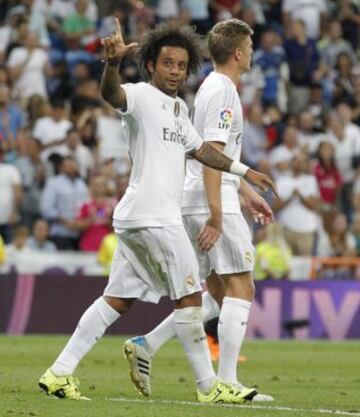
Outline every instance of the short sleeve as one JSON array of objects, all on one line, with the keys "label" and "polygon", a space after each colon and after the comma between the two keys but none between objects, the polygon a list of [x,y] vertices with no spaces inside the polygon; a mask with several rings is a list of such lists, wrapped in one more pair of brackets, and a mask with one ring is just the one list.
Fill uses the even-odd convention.
[{"label": "short sleeve", "polygon": [[203,132],[205,141],[213,141],[222,142],[226,144],[230,136],[230,132],[234,117],[235,106],[233,93],[226,90],[225,93],[218,95],[214,93],[209,101],[205,116]]},{"label": "short sleeve", "polygon": [[189,124],[188,122],[189,128],[187,138],[185,145],[185,152],[190,152],[200,148],[204,141],[203,140],[192,125],[189,119]]},{"label": "short sleeve", "polygon": [[122,109],[116,109],[122,116],[131,115],[135,116],[140,115],[142,106],[141,104],[146,96],[147,96],[144,87],[144,83],[139,83],[135,84],[131,83],[120,85],[125,90],[126,96],[127,106],[125,111]]}]

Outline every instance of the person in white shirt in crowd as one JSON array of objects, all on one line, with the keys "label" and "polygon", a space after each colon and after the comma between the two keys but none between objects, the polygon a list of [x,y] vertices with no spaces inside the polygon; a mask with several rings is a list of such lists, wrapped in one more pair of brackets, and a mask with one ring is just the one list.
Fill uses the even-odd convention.
[{"label": "person in white shirt in crowd", "polygon": [[300,149],[298,141],[298,131],[295,127],[291,125],[287,125],[284,130],[283,135],[283,143],[275,147],[270,151],[269,156],[269,160],[274,178],[277,179],[284,176],[291,176],[291,166],[293,157],[297,154]]},{"label": "person in white shirt in crowd", "polygon": [[67,156],[72,156],[75,160],[78,168],[78,172],[81,177],[86,180],[91,172],[95,165],[94,157],[89,148],[85,146],[81,143],[81,138],[80,134],[76,128],[70,128],[66,135],[66,141],[63,147],[63,154]]},{"label": "person in white shirt in crowd", "polygon": [[299,114],[298,121],[298,140],[300,147],[313,157],[316,154],[320,143],[324,141],[326,137],[323,133],[317,132],[315,130],[315,119],[313,114],[308,110],[304,110]]},{"label": "person in white shirt in crowd", "polygon": [[2,236],[5,243],[9,242],[11,238],[11,227],[20,220],[19,212],[19,208],[21,201],[22,193],[21,178],[19,172],[16,167],[4,162],[5,152],[2,142],[0,142],[0,235]]},{"label": "person in white shirt in crowd", "polygon": [[321,225],[321,220],[319,214],[321,203],[319,196],[319,191],[316,179],[312,174],[309,174],[309,161],[306,153],[302,152],[298,152],[292,159],[290,163],[291,170],[289,175],[279,177],[276,183],[278,190],[279,198],[275,199],[273,206],[278,222],[284,226],[284,235],[294,255],[303,256],[310,256],[313,254],[316,232]]},{"label": "person in white shirt in crowd", "polygon": [[34,138],[36,138],[41,143],[42,147],[41,157],[44,162],[46,162],[49,156],[54,153],[61,155],[65,155],[63,145],[66,140],[66,135],[72,125],[66,114],[65,102],[60,99],[54,99],[51,105],[50,115],[39,118],[35,123],[32,134]]},{"label": "person in white shirt in crowd", "polygon": [[48,60],[48,52],[42,48],[39,47],[37,35],[33,32],[29,32],[24,44],[24,46],[20,46],[13,49],[10,54],[7,61],[7,66],[10,72],[10,77],[13,83],[12,92],[24,102],[32,95],[37,94],[43,97],[47,97],[45,71]]},{"label": "person in white shirt in crowd", "polygon": [[340,198],[343,212],[351,219],[352,205],[352,192],[353,184],[356,178],[358,169],[360,165],[360,139],[359,128],[355,125],[349,122],[348,115],[348,106],[344,103],[339,106],[337,112],[331,112],[328,117],[327,125],[328,129],[328,136],[335,148],[335,160],[343,181]]},{"label": "person in white shirt in crowd", "polygon": [[26,244],[29,249],[36,251],[40,251],[45,252],[52,253],[57,251],[57,247],[53,242],[48,239],[49,235],[49,226],[48,222],[42,219],[38,219],[33,225],[32,234],[27,240]]},{"label": "person in white shirt in crowd", "polygon": [[284,0],[282,4],[283,21],[285,28],[289,28],[291,20],[300,20],[304,21],[307,31],[309,37],[315,39],[319,38],[323,22],[328,14],[328,10],[326,0]]},{"label": "person in white shirt in crowd", "polygon": [[331,220],[330,224],[321,231],[317,244],[317,250],[316,252],[318,256],[331,257],[335,256],[350,257],[356,256],[357,252],[356,247],[356,241],[349,229],[347,219],[345,215],[341,213],[334,213]]},{"label": "person in white shirt in crowd", "polygon": [[29,252],[29,249],[27,245],[27,241],[29,234],[29,229],[25,226],[19,226],[15,227],[12,239],[10,244],[6,245],[6,250],[7,262],[11,263],[15,265],[18,263],[18,256],[24,253]]},{"label": "person in white shirt in crowd", "polygon": [[[196,252],[200,267],[200,278],[207,281],[208,292],[203,295],[204,322],[219,316],[218,330],[220,349],[218,378],[241,392],[247,389],[238,381],[237,370],[237,361],[245,335],[248,319],[255,290],[252,275],[255,253],[249,228],[240,208],[238,190],[256,214],[269,222],[273,219],[271,210],[263,198],[256,194],[248,184],[228,174],[222,174],[204,166],[191,158],[187,163],[182,212],[185,226]],[[236,87],[240,74],[249,69],[252,50],[251,29],[244,21],[232,19],[216,24],[209,34],[208,45],[215,69],[203,82],[196,96],[192,113],[194,126],[199,134],[211,145],[236,160],[240,160],[244,131],[242,109]],[[161,345],[176,335],[174,315],[170,315],[155,329],[144,336],[131,339],[127,342],[139,357],[149,362]],[[135,375],[135,384],[143,395],[147,395],[150,388],[149,375],[144,375],[139,367],[130,362],[130,371]],[[270,396],[257,394],[252,396],[252,400],[273,400]]]},{"label": "person in white shirt in crowd", "polygon": [[[71,399],[83,399],[73,374],[80,361],[102,336],[107,328],[130,309],[136,298],[157,303],[161,295],[169,295],[174,301],[175,331],[186,353],[196,378],[198,402],[215,403],[220,401],[227,403],[241,403],[254,395],[254,389],[236,389],[220,382],[214,373],[202,321],[201,288],[195,254],[182,222],[181,213],[181,204],[185,173],[185,158],[186,154],[213,168],[243,176],[263,189],[274,188],[271,179],[229,158],[202,140],[191,124],[186,104],[176,95],[189,74],[197,70],[202,59],[200,39],[190,27],[171,24],[160,25],[148,33],[142,40],[139,54],[140,66],[149,82],[121,85],[119,69],[122,60],[137,44],[126,45],[123,40],[119,21],[115,34],[102,40],[106,62],[102,78],[102,94],[105,100],[121,113],[129,142],[129,150],[133,164],[129,186],[114,211],[113,225],[119,241],[112,265],[108,284],[103,295],[93,303],[83,315],[74,333],[60,355],[40,379],[39,386],[50,395]],[[140,361],[132,349],[132,345],[126,344],[124,351],[129,360]],[[141,371],[148,374],[150,364],[144,360]]]},{"label": "person in white shirt in crowd", "polygon": [[330,69],[334,69],[337,62],[338,56],[343,53],[347,54],[354,65],[357,61],[356,56],[351,44],[342,37],[342,30],[341,23],[337,20],[333,20],[329,25],[328,32],[328,36],[325,40],[325,46],[321,50],[321,59],[322,63],[325,67]]}]

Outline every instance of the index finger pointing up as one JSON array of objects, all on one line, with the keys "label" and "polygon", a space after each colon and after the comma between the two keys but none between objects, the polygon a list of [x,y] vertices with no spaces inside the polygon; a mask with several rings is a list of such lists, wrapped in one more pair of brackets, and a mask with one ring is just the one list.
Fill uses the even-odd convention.
[{"label": "index finger pointing up", "polygon": [[120,22],[118,18],[115,18],[115,34],[116,36],[120,36],[122,39],[121,27]]}]

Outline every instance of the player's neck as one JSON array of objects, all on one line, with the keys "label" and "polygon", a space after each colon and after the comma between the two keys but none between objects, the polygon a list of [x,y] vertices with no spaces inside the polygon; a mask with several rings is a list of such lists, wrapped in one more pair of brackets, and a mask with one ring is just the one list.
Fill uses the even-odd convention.
[{"label": "player's neck", "polygon": [[230,78],[232,82],[236,85],[238,84],[241,73],[241,71],[239,69],[232,66],[226,65],[216,65],[214,71],[215,69],[215,72],[225,75],[229,78]]}]

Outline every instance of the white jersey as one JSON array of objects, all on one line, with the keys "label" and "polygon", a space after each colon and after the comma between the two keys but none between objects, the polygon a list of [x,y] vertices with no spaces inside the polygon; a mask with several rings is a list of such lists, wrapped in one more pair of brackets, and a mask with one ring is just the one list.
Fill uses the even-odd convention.
[{"label": "white jersey", "polygon": [[127,84],[122,86],[126,92],[127,108],[125,112],[118,110],[123,117],[123,122],[130,155],[133,165],[129,185],[124,196],[114,209],[113,224],[115,229],[147,227],[160,227],[178,225],[182,225],[181,210],[181,203],[185,172],[185,153],[199,148],[203,142],[189,120],[187,105],[179,98],[172,98],[150,84],[142,82],[135,84]]},{"label": "white jersey", "polygon": [[[194,127],[205,141],[212,141],[221,142],[225,144],[223,153],[234,160],[240,160],[243,131],[243,116],[241,104],[236,87],[229,77],[213,71],[203,82],[195,98],[193,118]],[[186,175],[183,199],[183,215],[209,213],[208,205],[203,183],[203,172],[202,165],[194,159],[188,159],[186,167]],[[223,213],[240,213],[238,190],[240,185],[240,178],[228,173],[222,173],[222,183],[221,188]]]}]

